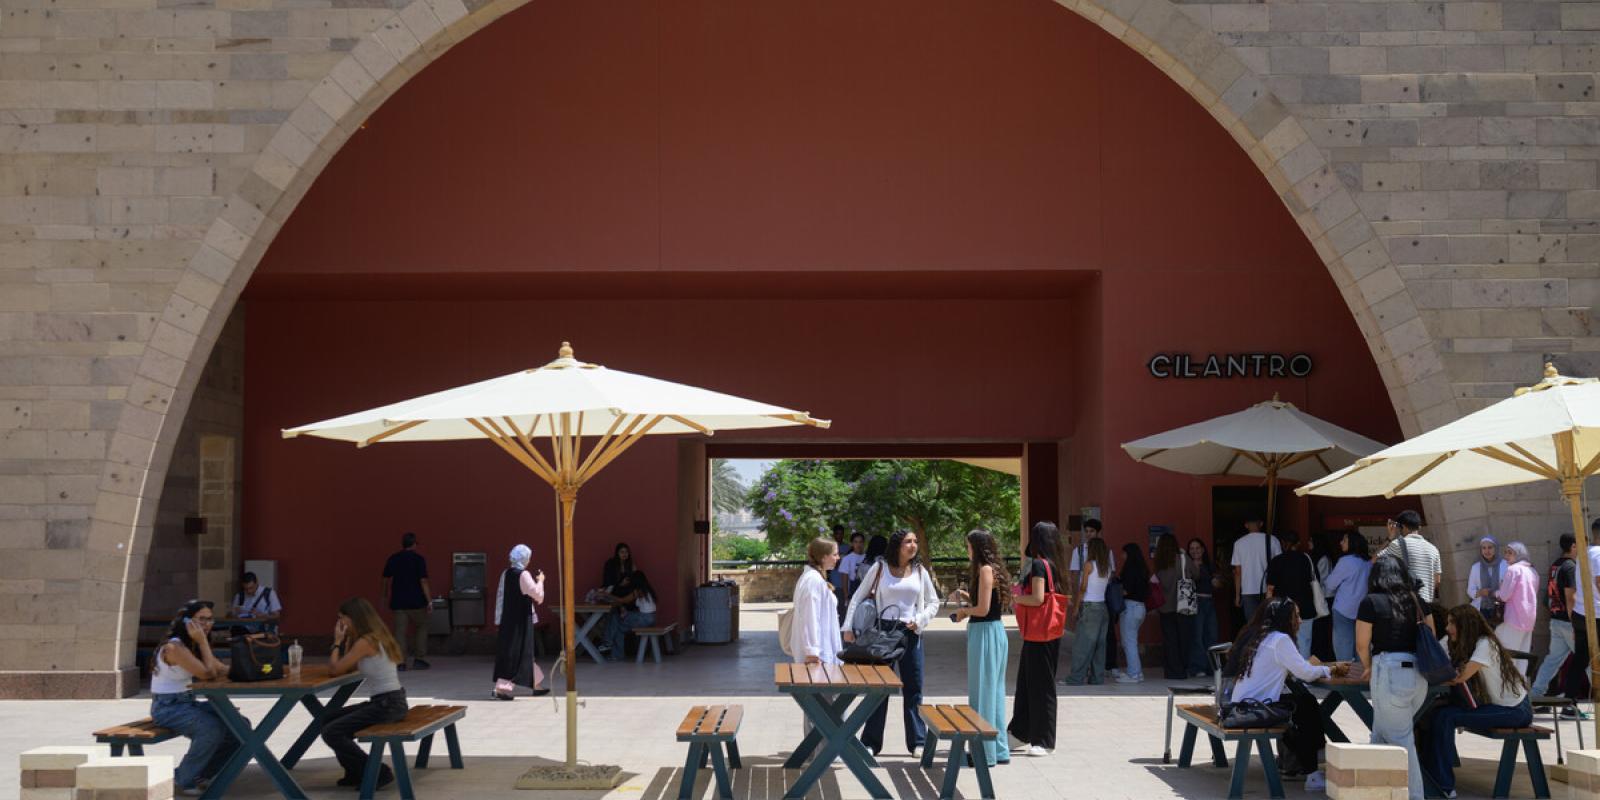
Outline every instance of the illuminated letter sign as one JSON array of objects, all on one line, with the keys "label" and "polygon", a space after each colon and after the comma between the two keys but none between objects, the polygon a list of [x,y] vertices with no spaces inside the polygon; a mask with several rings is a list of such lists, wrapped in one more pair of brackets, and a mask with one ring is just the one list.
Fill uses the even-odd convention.
[{"label": "illuminated letter sign", "polygon": [[1199,355],[1173,352],[1156,354],[1149,359],[1146,366],[1152,377],[1159,379],[1175,378],[1182,379],[1217,378],[1280,378],[1284,377],[1303,378],[1310,375],[1314,367],[1313,357],[1305,353],[1286,354],[1261,352]]}]

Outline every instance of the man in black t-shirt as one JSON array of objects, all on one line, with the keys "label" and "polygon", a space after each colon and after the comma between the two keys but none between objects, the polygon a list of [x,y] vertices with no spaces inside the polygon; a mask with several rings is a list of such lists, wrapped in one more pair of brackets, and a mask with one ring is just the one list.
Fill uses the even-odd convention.
[{"label": "man in black t-shirt", "polygon": [[1297,647],[1302,657],[1310,659],[1311,654],[1313,622],[1317,617],[1312,584],[1317,578],[1312,560],[1308,554],[1300,550],[1299,535],[1292,531],[1280,531],[1278,535],[1283,552],[1269,560],[1266,572],[1267,597],[1285,596],[1294,600],[1298,608],[1303,622],[1297,634]]},{"label": "man in black t-shirt", "polygon": [[[405,652],[398,667],[402,671],[408,669],[404,657],[411,656],[413,669],[428,669],[431,665],[422,657],[426,656],[431,592],[428,580],[426,561],[415,549],[417,538],[415,533],[407,532],[401,538],[402,549],[389,557],[383,571],[383,593],[393,613],[395,637]],[[410,631],[414,631],[414,646],[408,640]]]},{"label": "man in black t-shirt", "polygon": [[1547,579],[1546,600],[1550,612],[1549,649],[1531,686],[1533,696],[1549,695],[1551,684],[1574,651],[1574,631],[1570,616],[1577,582],[1577,565],[1574,559],[1576,540],[1572,534],[1563,534],[1560,538],[1561,554],[1551,565]]}]

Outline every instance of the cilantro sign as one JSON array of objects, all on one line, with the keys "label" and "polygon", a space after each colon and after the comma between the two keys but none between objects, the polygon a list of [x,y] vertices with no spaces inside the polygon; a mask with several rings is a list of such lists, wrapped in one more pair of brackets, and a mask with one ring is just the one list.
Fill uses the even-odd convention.
[{"label": "cilantro sign", "polygon": [[1186,353],[1159,353],[1150,358],[1147,367],[1151,375],[1157,379],[1252,378],[1306,377],[1312,372],[1314,364],[1310,355],[1303,353],[1286,354],[1257,352],[1197,355]]}]

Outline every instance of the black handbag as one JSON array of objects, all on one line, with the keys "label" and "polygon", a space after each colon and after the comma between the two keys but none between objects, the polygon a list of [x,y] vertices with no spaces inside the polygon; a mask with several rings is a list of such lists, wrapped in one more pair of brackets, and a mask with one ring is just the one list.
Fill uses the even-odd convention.
[{"label": "black handbag", "polygon": [[1270,728],[1287,724],[1294,713],[1292,703],[1283,701],[1265,702],[1254,699],[1245,699],[1224,707],[1220,722],[1224,728]]},{"label": "black handbag", "polygon": [[[857,619],[852,621],[855,632],[853,641],[845,644],[839,653],[840,661],[852,664],[875,664],[880,665],[896,663],[906,650],[906,628],[898,618],[898,609],[894,609],[895,619],[884,619],[879,615],[875,600],[876,590],[884,568],[880,563],[880,568],[869,595],[872,620],[871,625],[863,626]],[[868,607],[865,601],[855,609],[858,618]]]},{"label": "black handbag", "polygon": [[230,642],[229,680],[236,682],[252,682],[283,678],[281,640],[277,634],[269,633],[239,635]]}]

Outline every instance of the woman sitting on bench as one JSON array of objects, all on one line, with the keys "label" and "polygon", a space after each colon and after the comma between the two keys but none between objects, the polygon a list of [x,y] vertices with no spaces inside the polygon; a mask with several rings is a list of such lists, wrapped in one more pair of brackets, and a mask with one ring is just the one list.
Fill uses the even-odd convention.
[{"label": "woman sitting on bench", "polygon": [[1439,708],[1433,717],[1429,734],[1423,738],[1421,762],[1447,799],[1456,797],[1453,768],[1456,758],[1455,734],[1457,728],[1521,728],[1531,724],[1532,714],[1527,681],[1479,611],[1471,605],[1464,604],[1448,610],[1446,628],[1452,662],[1458,665],[1458,674],[1449,684],[1465,688],[1455,694],[1455,702]]},{"label": "woman sitting on bench", "polygon": [[636,628],[654,626],[656,619],[656,598],[644,571],[635,571],[623,579],[619,585],[612,590],[609,599],[616,607],[607,620],[606,640],[611,648],[606,659],[615,662],[623,660],[626,634]]},{"label": "woman sitting on bench", "polygon": [[167,641],[159,648],[153,660],[151,716],[156,725],[178,732],[191,740],[189,749],[176,768],[174,787],[183,796],[199,796],[240,746],[209,702],[196,698],[189,687],[193,679],[212,680],[226,677],[229,668],[214,656],[208,640],[215,618],[211,601],[192,600],[184,606],[170,628]]},{"label": "woman sitting on bench", "polygon": [[[1282,699],[1289,674],[1308,682],[1346,673],[1347,665],[1323,666],[1314,657],[1309,661],[1301,656],[1296,641],[1297,632],[1302,623],[1296,602],[1292,598],[1280,596],[1271,598],[1260,606],[1231,649],[1224,675],[1236,676],[1230,699],[1234,705],[1253,700],[1276,709],[1290,726],[1284,736],[1285,763],[1281,775],[1285,780],[1303,779],[1318,771],[1317,752],[1325,745],[1320,713],[1314,700],[1305,695],[1295,695],[1286,701]],[[1227,726],[1229,714],[1223,714],[1223,724]]]},{"label": "woman sitting on bench", "polygon": [[[330,714],[320,737],[334,752],[344,772],[337,786],[361,787],[369,756],[355,741],[356,732],[373,725],[396,722],[405,718],[408,710],[407,698],[398,678],[397,666],[403,656],[402,650],[386,625],[371,604],[365,598],[355,597],[341,603],[333,635],[333,645],[330,657],[330,672],[336,676],[359,670],[362,676],[361,690],[368,695],[368,701],[344,707]],[[381,766],[376,788],[381,788],[394,780],[393,772],[386,763]]]}]

